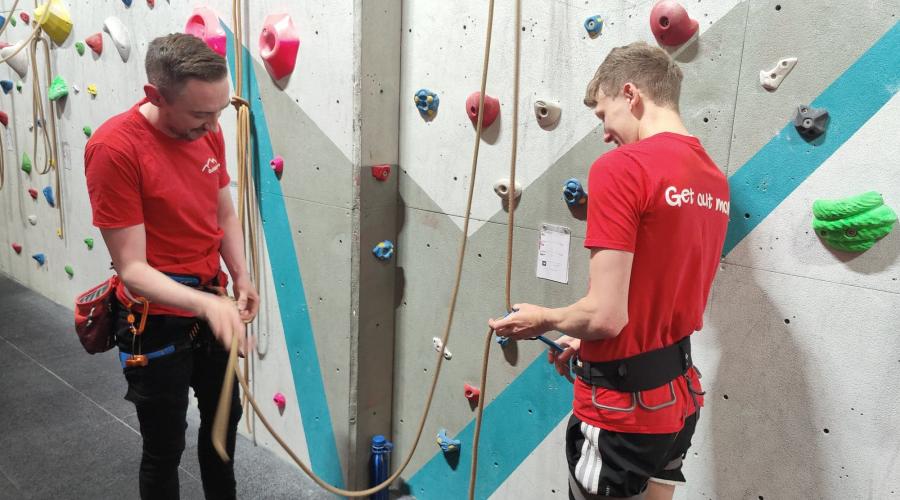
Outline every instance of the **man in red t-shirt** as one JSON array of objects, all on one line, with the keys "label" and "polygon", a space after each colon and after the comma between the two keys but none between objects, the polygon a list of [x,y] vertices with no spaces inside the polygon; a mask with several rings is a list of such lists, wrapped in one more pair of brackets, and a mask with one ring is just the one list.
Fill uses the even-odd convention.
[{"label": "man in red t-shirt", "polygon": [[665,51],[640,42],[612,50],[589,83],[584,101],[604,124],[604,140],[619,146],[598,158],[590,169],[585,247],[591,250],[588,294],[571,306],[555,309],[516,303],[512,315],[488,322],[498,335],[516,340],[531,338],[555,330],[567,333],[557,341],[565,350],[548,354],[560,373],[568,373],[571,358],[578,376],[575,380],[573,414],[567,427],[566,453],[569,464],[570,499],[638,498],[656,500],[673,498],[675,485],[685,482],[681,469],[703,402],[699,376],[690,356],[690,334],[702,328],[703,314],[724,243],[730,202],[727,180],[695,137],[691,136],[680,119],[678,106],[682,72]]},{"label": "man in red t-shirt", "polygon": [[[246,324],[257,315],[259,296],[248,276],[240,224],[233,210],[225,164],[225,145],[217,120],[230,101],[227,62],[198,38],[180,33],[154,39],[147,48],[145,98],[127,111],[108,120],[92,135],[85,152],[85,170],[95,226],[100,229],[122,284],[118,289],[117,343],[128,388],[126,398],[135,404],[144,445],[139,474],[141,498],[179,498],[178,466],[184,449],[189,386],[195,389],[201,420],[197,445],[205,497],[223,499],[236,497],[233,462],[225,463],[216,454],[211,443],[211,427],[225,373],[229,345],[237,335],[242,353],[246,342]],[[241,409],[235,383],[226,446],[229,456],[234,455],[235,437]],[[220,268],[220,255],[231,274],[236,302],[208,291],[227,286]],[[142,307],[138,298],[148,299],[149,307]],[[134,333],[146,319],[143,332]]]}]

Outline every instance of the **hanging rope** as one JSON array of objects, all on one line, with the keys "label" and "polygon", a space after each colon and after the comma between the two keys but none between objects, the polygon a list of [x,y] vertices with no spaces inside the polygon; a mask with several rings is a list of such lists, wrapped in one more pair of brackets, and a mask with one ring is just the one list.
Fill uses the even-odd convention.
[{"label": "hanging rope", "polygon": [[[396,480],[409,464],[420,441],[430,409],[444,358],[442,353],[438,353],[435,369],[423,412],[412,447],[398,469],[382,483],[368,489],[355,491],[334,487],[316,475],[297,455],[271,425],[259,408],[257,401],[252,395],[249,385],[237,365],[238,351],[238,336],[233,336],[221,394],[213,428],[213,445],[223,460],[229,460],[225,447],[226,426],[229,413],[229,397],[233,388],[234,377],[229,374],[234,372],[250,403],[259,417],[260,421],[273,437],[303,471],[315,482],[324,489],[335,494],[348,497],[362,497],[371,495],[387,487]],[[468,228],[471,216],[471,211],[483,125],[484,100],[489,63],[494,7],[494,0],[489,0],[485,47],[484,52],[478,115],[466,207],[457,263],[455,281],[449,306],[448,317],[442,338],[443,346],[448,345],[449,338],[456,307],[468,237]]]}]

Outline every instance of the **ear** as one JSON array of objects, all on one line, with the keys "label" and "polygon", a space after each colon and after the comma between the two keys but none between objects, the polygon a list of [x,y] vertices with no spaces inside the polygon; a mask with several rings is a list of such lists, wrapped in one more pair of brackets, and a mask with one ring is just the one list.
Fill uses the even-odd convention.
[{"label": "ear", "polygon": [[165,102],[165,98],[156,86],[148,83],[144,85],[144,89],[145,95],[150,103],[157,107],[161,107]]}]

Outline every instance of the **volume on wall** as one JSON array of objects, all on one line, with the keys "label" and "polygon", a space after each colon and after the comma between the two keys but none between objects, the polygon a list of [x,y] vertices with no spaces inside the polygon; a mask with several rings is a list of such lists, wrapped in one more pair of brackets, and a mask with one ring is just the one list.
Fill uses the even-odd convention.
[{"label": "volume on wall", "polygon": [[[693,339],[708,396],[685,468],[688,484],[676,494],[681,498],[889,498],[900,495],[900,407],[894,395],[900,388],[900,345],[894,331],[900,319],[900,236],[893,232],[861,255],[831,251],[811,230],[813,200],[877,191],[896,209],[900,206],[895,130],[900,122],[899,2],[688,1],[683,4],[700,25],[699,38],[675,56],[685,74],[680,106],[685,122],[732,181],[732,229],[702,329]],[[244,6],[245,94],[252,101],[255,167],[259,169],[263,226],[263,306],[251,381],[258,399],[267,404],[276,392],[286,396],[285,410],[267,405],[268,418],[312,467],[332,482],[354,487],[366,486],[370,438],[379,432],[393,441],[395,462],[410,450],[437,354],[432,344],[446,320],[475,134],[463,103],[479,86],[487,7],[484,1],[259,1]],[[653,2],[522,0],[522,26],[514,26],[513,2],[497,2],[487,94],[499,98],[499,117],[484,132],[460,299],[435,400],[421,444],[397,489],[420,498],[461,498],[467,487],[474,411],[462,392],[465,383],[478,383],[486,318],[503,314],[506,213],[492,185],[507,175],[513,105],[519,106],[518,176],[522,196],[516,212],[513,301],[562,306],[581,298],[587,286],[583,223],[562,201],[562,186],[569,177],[585,181],[591,161],[607,150],[598,121],[581,102],[587,81],[611,48],[637,40],[656,42],[647,24]],[[0,78],[25,84],[0,95],[0,109],[10,116],[3,134],[6,181],[0,193],[0,272],[68,306],[75,295],[109,275],[109,257],[91,220],[83,172],[84,126],[95,127],[141,99],[146,45],[153,37],[182,30],[195,5],[184,2],[69,1],[74,28],[66,40],[51,47],[52,74],[81,89],[59,102],[58,131],[64,239],[57,236],[58,214],[41,195],[33,200],[28,191],[54,184],[51,177],[20,170],[23,153],[33,156],[31,74],[23,78],[4,64]],[[542,345],[526,342],[492,350],[479,474],[478,497],[567,498],[562,429],[570,410],[571,388],[545,365]],[[267,15],[289,14],[301,42],[295,68],[289,76],[275,82],[261,60],[258,38]],[[568,284],[535,278],[541,224],[565,225],[572,233]],[[831,121],[823,141],[802,143],[790,123],[798,105],[828,104]],[[133,49],[126,62],[104,32],[104,51],[78,54],[75,44],[101,31],[108,16],[118,17],[129,32]],[[775,91],[762,88],[758,74],[788,56],[798,63]],[[522,86],[519,103],[511,103],[514,30],[522,32]],[[536,100],[559,102],[561,117],[554,129],[541,128],[532,109]],[[440,96],[437,114],[423,119],[412,98],[423,87]],[[229,148],[229,171],[235,179],[234,113],[227,109],[221,121]],[[456,458],[444,454],[433,440],[441,428],[462,441]],[[31,33],[17,11],[2,39],[12,44]],[[208,1],[232,39],[231,1]],[[375,260],[371,248],[384,239],[395,243],[393,259]],[[598,14],[604,21],[601,35],[589,37],[583,21]],[[266,431],[256,424],[253,440],[282,453]],[[372,176],[370,166],[392,165],[386,182]],[[268,163],[276,154],[285,160],[280,180]],[[44,266],[29,256],[44,253]],[[14,2],[1,1],[4,16]]]}]

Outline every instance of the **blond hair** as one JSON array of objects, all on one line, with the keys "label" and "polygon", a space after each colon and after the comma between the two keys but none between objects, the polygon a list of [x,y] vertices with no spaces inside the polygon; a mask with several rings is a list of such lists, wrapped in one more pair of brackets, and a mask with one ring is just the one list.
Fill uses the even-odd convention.
[{"label": "blond hair", "polygon": [[588,84],[583,103],[590,108],[596,107],[598,90],[602,90],[607,97],[617,97],[625,83],[631,82],[656,104],[671,107],[678,111],[681,83],[683,76],[681,69],[663,49],[651,46],[644,42],[635,42],[625,46],[613,48],[598,68],[594,76]]}]

